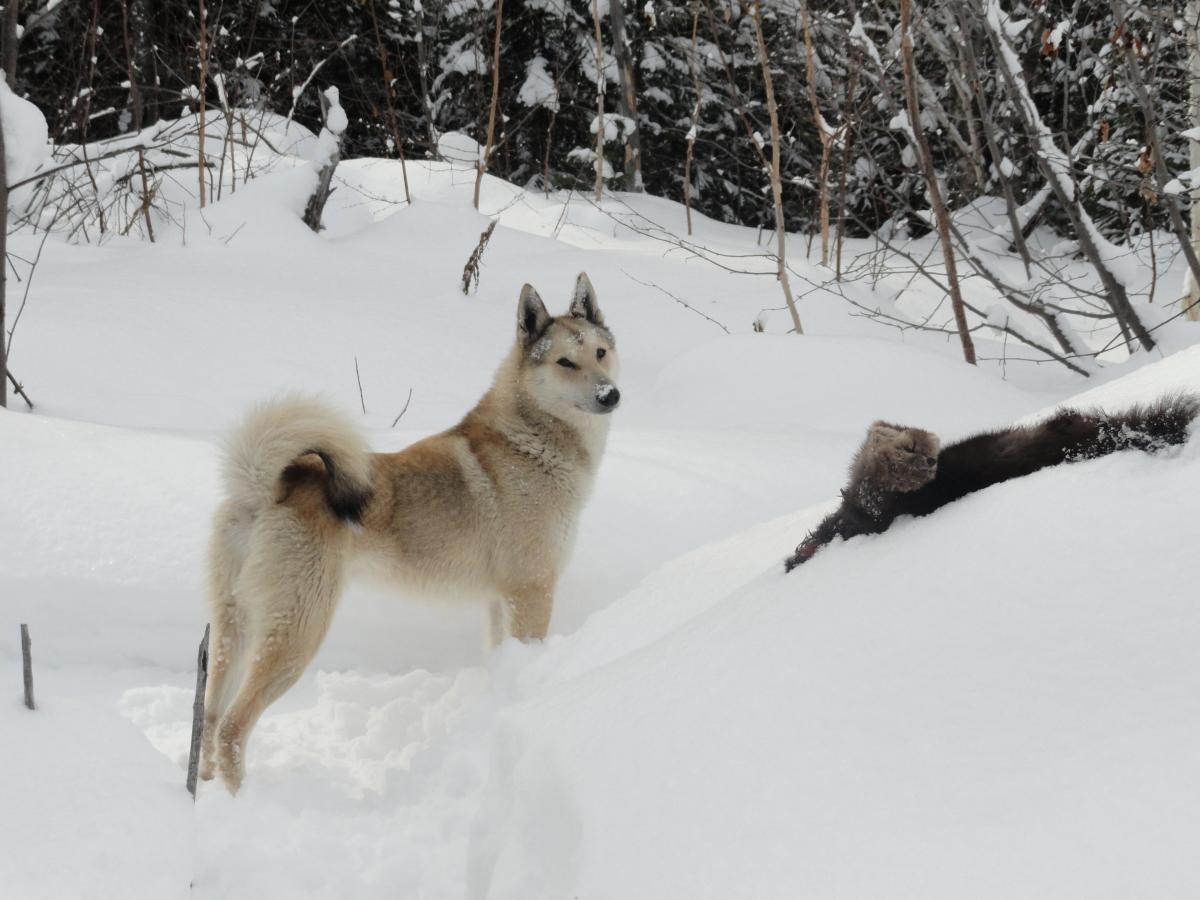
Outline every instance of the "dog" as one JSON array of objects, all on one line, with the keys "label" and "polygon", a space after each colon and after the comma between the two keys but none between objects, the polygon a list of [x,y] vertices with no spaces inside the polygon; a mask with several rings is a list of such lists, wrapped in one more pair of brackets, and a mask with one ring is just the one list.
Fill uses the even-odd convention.
[{"label": "dog", "polygon": [[255,408],[226,443],[223,471],[226,496],[216,512],[208,562],[212,630],[200,773],[208,781],[218,772],[232,794],[243,784],[246,743],[261,713],[296,682],[323,642],[340,595],[347,565],[361,560],[397,583],[427,591],[488,597],[492,645],[510,636],[525,642],[545,638],[551,617],[556,583],[569,557],[580,517],[605,447],[611,413],[620,402],[616,345],[586,274],[579,275],[567,315],[552,318],[536,291],[527,283],[519,295],[515,345],[500,365],[490,389],[456,426],[395,453],[372,453],[349,420],[316,400],[292,394]]}]

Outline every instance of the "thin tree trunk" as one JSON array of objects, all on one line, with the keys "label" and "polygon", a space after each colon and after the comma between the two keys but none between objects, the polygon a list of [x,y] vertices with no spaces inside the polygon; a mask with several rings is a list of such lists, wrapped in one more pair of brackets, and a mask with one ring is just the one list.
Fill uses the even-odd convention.
[{"label": "thin tree trunk", "polygon": [[619,85],[619,111],[626,120],[633,123],[630,131],[625,136],[624,166],[626,190],[641,193],[644,189],[641,166],[641,150],[636,97],[636,85],[629,47],[627,43],[623,5],[624,0],[609,0],[613,37],[614,54],[617,65]]},{"label": "thin tree trunk", "polygon": [[[1191,128],[1200,130],[1200,0],[1188,0],[1185,16],[1185,26],[1188,44],[1188,69],[1189,95],[1188,118]],[[1189,211],[1190,225],[1190,240],[1194,252],[1200,255],[1200,184],[1190,192],[1191,206]],[[1186,313],[1187,319],[1200,322],[1200,281],[1193,277],[1190,281]],[[1189,140],[1190,170],[1195,171],[1200,168],[1200,137]]]},{"label": "thin tree trunk", "polygon": [[595,199],[598,201],[602,199],[604,180],[604,149],[605,137],[604,100],[605,90],[604,57],[598,0],[593,0],[592,5],[595,38],[597,117],[596,122]]},{"label": "thin tree trunk", "polygon": [[425,112],[427,137],[431,158],[438,158],[437,136],[434,120],[434,109],[429,92],[428,77],[428,50],[426,45],[424,27],[424,6],[417,14],[418,71],[422,98],[422,104]]},{"label": "thin tree trunk", "polygon": [[829,228],[830,220],[829,209],[828,170],[834,139],[833,132],[821,112],[816,86],[815,50],[812,38],[811,24],[807,0],[801,0],[800,13],[806,57],[807,93],[822,149],[818,180],[819,224],[821,239],[821,266],[827,266],[829,261]]},{"label": "thin tree trunk", "polygon": [[2,117],[0,117],[0,407],[7,408],[8,371],[7,366],[6,292],[7,282],[7,242],[9,197],[4,130]]},{"label": "thin tree trunk", "polygon": [[411,203],[405,156],[398,123],[395,112],[394,78],[388,64],[388,58],[377,19],[374,0],[370,0],[369,8],[376,40],[377,51],[381,67],[381,75],[384,82],[388,116],[394,145],[400,162],[406,202]]},{"label": "thin tree trunk", "polygon": [[[856,38],[848,38],[849,73],[846,86],[844,107],[842,116],[844,133],[840,165],[835,244],[835,277],[840,282],[842,275],[842,256],[845,232],[846,193],[851,154],[856,132],[855,127],[857,123],[855,118],[857,88],[862,62],[862,47]],[[858,16],[856,0],[847,0],[847,12],[853,22]]]},{"label": "thin tree trunk", "polygon": [[199,207],[204,208],[206,204],[206,175],[205,156],[206,110],[207,54],[207,42],[205,0],[199,0],[199,121],[198,144],[198,187]]},{"label": "thin tree trunk", "polygon": [[691,178],[694,146],[698,133],[698,127],[701,108],[701,90],[698,71],[698,27],[699,9],[697,1],[693,0],[692,7],[693,16],[692,20],[691,49],[689,60],[689,67],[692,77],[695,100],[690,127],[687,138],[683,191],[688,236],[692,236],[691,193]]},{"label": "thin tree trunk", "polygon": [[1005,198],[1007,215],[1012,233],[1012,242],[1022,259],[1027,279],[1031,275],[1032,261],[1017,213],[1017,203],[1011,181],[1003,169],[1001,151],[996,137],[989,104],[984,92],[975,54],[973,30],[969,28],[969,22],[960,9],[957,10],[962,44],[962,55],[980,118],[981,124],[997,177],[1000,181]]},{"label": "thin tree trunk", "polygon": [[474,191],[474,208],[478,211],[482,179],[488,167],[492,151],[498,102],[500,75],[500,54],[502,35],[502,20],[503,0],[497,0],[496,6],[494,48],[492,66],[492,91],[485,148],[477,163],[477,174]]},{"label": "thin tree trunk", "polygon": [[[1200,259],[1193,244],[1175,198],[1165,189],[1170,178],[1162,151],[1158,114],[1153,101],[1146,87],[1144,75],[1130,42],[1125,41],[1125,59],[1128,70],[1130,86],[1139,104],[1144,124],[1147,148],[1153,164],[1159,202],[1166,204],[1170,221],[1188,265],[1193,282],[1200,283]],[[1120,0],[1113,0],[1112,7],[1117,20],[1125,19],[1126,10]],[[1194,310],[1190,303],[1186,311],[1190,315]]]},{"label": "thin tree trunk", "polygon": [[135,56],[130,28],[129,5],[129,0],[121,0],[123,40],[126,57],[127,76],[129,83],[131,120],[130,124],[132,132],[139,132],[143,125],[143,108],[141,90],[139,85],[140,77],[138,62]]},{"label": "thin tree trunk", "polygon": [[152,123],[157,122],[159,105],[158,96],[157,57],[152,53],[153,39],[153,19],[147,8],[147,0],[122,0],[127,3],[131,46],[131,53],[139,80],[138,90],[141,120],[139,127],[144,127],[147,122]]},{"label": "thin tree trunk", "polygon": [[786,261],[786,232],[782,198],[781,175],[781,141],[777,107],[770,68],[770,64],[762,26],[761,9],[761,0],[753,0],[752,15],[770,119],[772,155],[770,173],[777,241],[778,276],[795,332],[803,335],[803,329],[791,290]]},{"label": "thin tree trunk", "polygon": [[954,250],[951,240],[948,211],[943,200],[930,150],[920,118],[920,109],[916,88],[916,76],[910,28],[911,0],[900,0],[901,40],[905,89],[911,133],[927,186],[942,249],[952,307],[965,361],[976,365],[976,355],[966,318],[957,272]]},{"label": "thin tree trunk", "polygon": [[9,86],[15,85],[19,40],[18,33],[20,4],[19,0],[6,0],[5,5],[3,23],[3,32],[0,38],[0,55],[3,59],[4,70]]}]

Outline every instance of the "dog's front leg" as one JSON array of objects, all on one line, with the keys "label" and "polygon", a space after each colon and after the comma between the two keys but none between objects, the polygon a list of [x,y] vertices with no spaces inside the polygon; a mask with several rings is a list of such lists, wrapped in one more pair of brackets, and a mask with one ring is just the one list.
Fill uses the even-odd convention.
[{"label": "dog's front leg", "polygon": [[551,577],[527,581],[509,586],[503,591],[503,606],[498,610],[493,606],[492,615],[493,638],[497,632],[497,615],[501,613],[504,620],[501,637],[512,636],[523,642],[544,639],[547,634],[553,609],[553,597],[554,581]]}]

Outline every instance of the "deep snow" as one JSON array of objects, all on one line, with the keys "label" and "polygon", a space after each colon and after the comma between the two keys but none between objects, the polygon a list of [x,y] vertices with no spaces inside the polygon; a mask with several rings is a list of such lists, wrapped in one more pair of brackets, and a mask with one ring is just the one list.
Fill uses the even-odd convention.
[{"label": "deep snow", "polygon": [[[931,427],[947,438],[1041,413],[1067,399],[1113,406],[1200,384],[1200,352],[1186,326],[1171,333],[1172,356],[1111,369],[1086,382],[1044,365],[963,366],[953,344],[925,334],[894,334],[858,317],[830,290],[801,301],[807,336],[751,333],[751,322],[780,299],[770,275],[725,272],[700,257],[739,254],[739,268],[770,272],[752,231],[700,220],[691,253],[666,243],[645,221],[682,231],[682,209],[658,198],[541,196],[486,178],[482,209],[501,218],[486,254],[479,293],[460,294],[461,268],[489,219],[469,207],[474,174],[453,163],[409,164],[414,205],[398,204],[398,164],[367,159],[343,163],[325,234],[313,236],[296,217],[311,171],[297,158],[148,243],[115,238],[93,247],[47,242],[10,361],[40,408],[0,414],[0,681],[13,689],[0,711],[0,884],[11,897],[665,898],[1189,896],[1195,882],[1200,676],[1192,651],[1200,639],[1187,537],[1198,517],[1200,447],[1153,458],[1127,453],[996,487],[884,534],[836,545],[787,578],[780,560],[831,505],[862,431],[876,417]],[[217,499],[216,440],[249,403],[283,389],[318,390],[347,410],[359,409],[357,360],[371,443],[388,450],[450,425],[479,397],[511,339],[519,286],[531,280],[553,310],[564,309],[577,271],[588,270],[621,348],[623,402],[545,645],[482,651],[482,613],[353,587],[311,672],[264,717],[249,748],[247,786],[235,800],[204,784],[194,809],[183,787],[208,520]],[[937,304],[905,274],[884,275],[872,300],[918,311]],[[21,708],[17,622],[31,623],[39,711]],[[12,243],[30,259],[40,238],[18,233]],[[1002,356],[1002,343],[981,341],[981,356]],[[814,283],[829,276],[796,261]]]}]

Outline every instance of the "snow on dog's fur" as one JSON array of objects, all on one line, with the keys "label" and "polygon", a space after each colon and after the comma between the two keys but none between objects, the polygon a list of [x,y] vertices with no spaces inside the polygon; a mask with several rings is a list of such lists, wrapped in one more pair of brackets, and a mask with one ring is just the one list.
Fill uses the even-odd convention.
[{"label": "snow on dog's fur", "polygon": [[523,287],[518,306],[517,339],[485,396],[456,426],[393,454],[372,454],[349,420],[310,397],[285,396],[254,409],[228,442],[224,472],[226,498],[216,513],[210,552],[212,647],[205,711],[201,776],[210,780],[217,770],[234,793],[243,780],[245,747],[251,731],[264,709],[293,685],[317,651],[327,631],[349,562],[362,559],[395,580],[444,593],[478,593],[490,597],[491,638],[543,639],[548,630],[556,583],[570,552],[578,520],[606,442],[609,414],[618,404],[616,343],[605,325],[589,279],[580,274],[568,315],[552,318],[532,286]]}]

